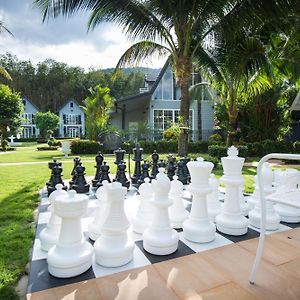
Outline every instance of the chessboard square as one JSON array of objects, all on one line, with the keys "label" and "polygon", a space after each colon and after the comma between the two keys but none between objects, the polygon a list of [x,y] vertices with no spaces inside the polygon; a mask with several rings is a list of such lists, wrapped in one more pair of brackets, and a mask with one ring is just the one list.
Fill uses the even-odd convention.
[{"label": "chessboard square", "polygon": [[42,223],[44,224],[37,224],[36,229],[36,238],[39,238],[40,234],[43,229],[47,227],[47,223]]},{"label": "chessboard square", "polygon": [[112,274],[142,267],[146,266],[151,264],[151,263],[138,247],[135,247],[133,256],[133,260],[128,263],[125,265],[118,267],[105,267],[100,265],[96,263],[95,256],[94,256],[92,265],[93,271],[96,277],[100,277]]},{"label": "chessboard square", "polygon": [[217,233],[215,238],[213,241],[206,243],[198,243],[192,242],[184,238],[183,233],[179,233],[179,237],[181,241],[194,251],[196,252],[200,252],[215,248],[220,247],[234,243],[232,241]]},{"label": "chessboard square", "polygon": [[39,213],[47,212],[50,205],[51,204],[42,204],[44,205],[40,204],[38,209]]},{"label": "chessboard square", "polygon": [[44,259],[48,258],[47,257],[47,252],[42,250],[41,248],[41,244],[40,239],[36,238],[34,242],[32,253],[32,261]]},{"label": "chessboard square", "polygon": [[[291,228],[282,224],[280,224],[279,229],[275,230],[266,230],[266,235],[268,235],[284,231],[288,230],[292,229]],[[249,225],[249,229],[250,228],[260,233],[260,229],[255,227],[251,225]]]},{"label": "chessboard square", "polygon": [[40,205],[50,205],[49,198],[47,197],[42,197],[41,200]]},{"label": "chessboard square", "polygon": [[51,212],[47,211],[48,212],[43,212],[39,214],[38,223],[39,224],[47,224],[50,218],[51,214]]},{"label": "chessboard square", "polygon": [[82,274],[74,277],[68,278],[57,278],[51,275],[48,271],[48,265],[46,259],[38,260],[32,261],[28,283],[28,287],[27,292],[30,293],[61,286],[68,284],[74,283],[90,279],[95,278],[94,271],[93,273],[92,267]]},{"label": "chessboard square", "polygon": [[228,239],[235,243],[238,242],[242,241],[259,237],[259,232],[255,230],[248,227],[247,233],[243,235],[235,236],[226,234],[221,232],[217,230],[217,234],[218,233],[227,239]]},{"label": "chessboard square", "polygon": [[300,222],[298,223],[293,223],[281,222],[281,224],[291,228],[299,228],[300,226]]},{"label": "chessboard square", "polygon": [[136,244],[147,258],[152,264],[161,262],[163,261],[172,259],[188,255],[195,253],[195,251],[194,251],[185,244],[179,240],[178,247],[178,248],[174,253],[167,255],[155,255],[148,252],[143,248],[143,241],[137,241],[135,242]]}]

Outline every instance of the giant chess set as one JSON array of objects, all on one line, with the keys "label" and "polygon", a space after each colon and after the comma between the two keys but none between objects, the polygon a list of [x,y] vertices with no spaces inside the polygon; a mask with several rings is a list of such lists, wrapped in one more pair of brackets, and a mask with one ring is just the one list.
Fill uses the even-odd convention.
[{"label": "giant chess set", "polygon": [[[244,180],[242,173],[244,158],[238,156],[238,150],[233,146],[228,149],[228,156],[222,158],[223,176],[218,180],[212,172],[214,165],[200,157],[194,161],[186,157],[178,161],[170,154],[167,161],[159,160],[159,155],[155,150],[152,156],[152,162],[143,161],[141,148],[137,145],[134,151],[135,173],[128,178],[124,161],[125,150],[119,149],[115,151],[117,173],[112,181],[109,172],[109,166],[104,160],[104,156],[99,152],[96,157],[96,175],[89,184],[85,177],[85,169],[79,157],[74,158],[74,167],[72,171],[72,178],[68,185],[62,180],[62,163],[54,160],[48,164],[52,174],[41,194],[41,201],[32,258],[28,289],[30,293],[136,268],[253,238],[258,237],[261,219],[260,194],[256,175],[254,193],[248,196],[243,193]],[[279,191],[299,188],[300,173],[295,169],[273,170],[269,164],[265,163],[262,170],[264,195]],[[300,210],[267,201],[267,234],[300,226]]]}]

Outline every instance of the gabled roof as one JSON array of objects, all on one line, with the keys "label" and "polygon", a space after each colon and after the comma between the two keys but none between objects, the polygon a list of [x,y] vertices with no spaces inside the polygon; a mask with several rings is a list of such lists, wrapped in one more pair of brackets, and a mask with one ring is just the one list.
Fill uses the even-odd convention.
[{"label": "gabled roof", "polygon": [[80,106],[76,100],[72,99],[69,100],[63,104],[59,107],[58,112],[64,108],[68,103],[73,102],[81,109]]},{"label": "gabled roof", "polygon": [[31,104],[37,111],[40,111],[40,109],[32,102],[26,97],[23,97],[20,99],[25,100]]},{"label": "gabled roof", "polygon": [[290,111],[300,111],[300,93],[299,91],[293,102],[290,108]]}]

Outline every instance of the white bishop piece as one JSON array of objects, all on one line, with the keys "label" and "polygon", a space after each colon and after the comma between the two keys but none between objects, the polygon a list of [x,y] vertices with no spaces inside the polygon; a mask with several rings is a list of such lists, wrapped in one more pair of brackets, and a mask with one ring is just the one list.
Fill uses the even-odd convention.
[{"label": "white bishop piece", "polygon": [[49,210],[51,213],[49,221],[46,228],[43,229],[40,233],[39,237],[41,244],[41,249],[45,251],[47,251],[53,246],[57,243],[60,231],[61,225],[61,218],[56,215],[54,211],[54,207],[53,203],[54,201],[57,197],[67,195],[66,191],[62,189],[64,185],[60,184],[55,185],[56,190],[51,193],[49,197],[50,206]]},{"label": "white bishop piece", "polygon": [[[296,190],[299,180],[299,171],[298,171],[294,169],[287,169],[286,171],[282,171],[277,173],[279,183],[277,186],[277,192],[283,192],[292,190]],[[289,223],[296,223],[300,222],[300,209],[291,207],[283,204],[276,204],[274,207],[276,212],[280,215],[282,221]],[[299,201],[299,199],[295,199],[295,201]]]},{"label": "white bishop piece", "polygon": [[55,198],[54,203],[54,212],[62,219],[60,235],[57,244],[49,250],[47,260],[49,273],[56,277],[65,278],[77,276],[90,268],[92,264],[93,251],[93,247],[84,239],[81,226],[81,216],[86,213],[88,204],[88,196],[83,194],[77,194],[73,189],[66,195]]},{"label": "white bishop piece", "polygon": [[[275,230],[279,229],[280,223],[280,216],[275,212],[274,208],[274,204],[269,201],[266,201],[266,230]],[[262,176],[264,192],[265,197],[274,192],[276,190],[272,187],[274,176],[272,169],[269,164],[270,163],[264,162],[262,169]],[[258,196],[254,209],[249,212],[249,220],[251,225],[257,228],[260,228],[261,220],[261,203],[260,198],[259,187],[257,183],[256,192],[258,193],[257,198]]]},{"label": "white bishop piece", "polygon": [[178,229],[182,228],[182,224],[188,217],[188,212],[185,208],[182,198],[183,192],[183,186],[182,182],[178,180],[178,176],[175,175],[173,178],[173,181],[171,181],[171,188],[169,193],[169,197],[173,202],[173,203],[169,208],[169,214],[171,225],[174,228]]},{"label": "white bishop piece", "polygon": [[104,215],[107,201],[106,196],[106,190],[108,183],[109,182],[105,180],[104,182],[103,180],[103,185],[97,189],[96,194],[96,196],[98,200],[98,205],[95,216],[93,220],[88,226],[89,238],[94,241],[99,237],[102,229],[104,219]]},{"label": "white bishop piece", "polygon": [[224,174],[221,178],[221,182],[225,183],[225,199],[224,204],[222,208],[222,213],[217,216],[216,219],[217,229],[221,232],[231,235],[242,235],[247,233],[249,221],[244,217],[241,211],[240,198],[240,187],[244,182],[242,175],[242,169],[244,162],[245,158],[238,157],[238,149],[232,145],[227,151],[228,155],[227,157],[223,157],[221,158]]},{"label": "white bishop piece", "polygon": [[209,183],[212,189],[212,192],[207,195],[207,205],[208,213],[209,217],[212,222],[215,222],[215,217],[219,214],[221,213],[221,204],[219,200],[219,185],[220,185],[219,181],[215,176],[214,174],[210,174]]},{"label": "white bishop piece", "polygon": [[140,201],[139,207],[137,212],[135,216],[133,217],[132,222],[132,229],[137,233],[142,234],[144,231],[149,225],[152,219],[153,215],[153,207],[151,202],[150,202],[153,196],[153,191],[151,183],[149,178],[145,178],[144,183],[140,185],[139,190],[139,195],[138,197]]},{"label": "white bishop piece", "polygon": [[133,259],[134,243],[128,238],[127,230],[129,227],[129,223],[125,214],[124,207],[124,201],[127,189],[118,182],[114,182],[107,185],[106,192],[107,198],[107,202],[105,215],[100,237],[96,241],[94,245],[96,262],[101,265],[107,267],[116,267],[124,265]]},{"label": "white bishop piece", "polygon": [[203,158],[198,157],[197,161],[191,161],[187,163],[187,166],[191,176],[191,183],[188,189],[191,193],[193,197],[192,203],[191,212],[188,219],[183,223],[183,236],[188,240],[193,242],[204,243],[214,240],[215,236],[216,227],[209,219],[207,207],[207,195],[212,192],[212,188],[209,184],[209,180],[210,174],[213,168],[213,163],[203,161]]},{"label": "white bishop piece", "polygon": [[157,175],[155,180],[152,180],[152,184],[154,192],[154,197],[151,201],[154,207],[153,218],[150,225],[146,229],[143,234],[143,246],[146,251],[152,254],[159,255],[167,255],[172,253],[176,251],[178,247],[178,243],[179,239],[178,233],[171,227],[168,212],[168,208],[173,202],[168,198],[168,194],[170,189],[170,181],[166,174],[164,174],[164,168],[159,168],[159,172]]}]

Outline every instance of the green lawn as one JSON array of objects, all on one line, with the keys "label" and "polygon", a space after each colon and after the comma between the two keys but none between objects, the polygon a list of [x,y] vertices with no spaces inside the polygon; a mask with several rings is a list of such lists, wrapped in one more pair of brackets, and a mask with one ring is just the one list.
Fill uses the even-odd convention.
[{"label": "green lawn", "polygon": [[[47,164],[54,157],[63,161],[64,177],[68,179],[73,166],[73,157],[65,158],[60,151],[36,151],[36,144],[27,144],[26,147],[17,147],[16,151],[8,152],[0,154],[0,243],[0,299],[18,299],[18,298],[13,288],[25,271],[25,267],[28,262],[30,249],[32,246],[35,226],[34,221],[34,211],[38,205],[38,192],[49,178],[50,174]],[[252,167],[245,167],[243,171],[246,181],[245,188],[248,193],[252,190],[253,176],[256,172],[256,168]],[[94,175],[95,171],[94,164],[94,159],[95,155],[81,155],[88,176]],[[117,170],[113,163],[114,159],[114,155],[105,155],[105,159],[110,165],[112,175]],[[218,177],[222,175],[222,168],[218,167],[214,172]],[[15,163],[32,162],[35,164],[19,164],[7,165],[7,163]],[[150,160],[149,153],[143,157]],[[133,170],[133,161],[131,167],[131,173]],[[167,155],[161,155],[163,159]]]}]

